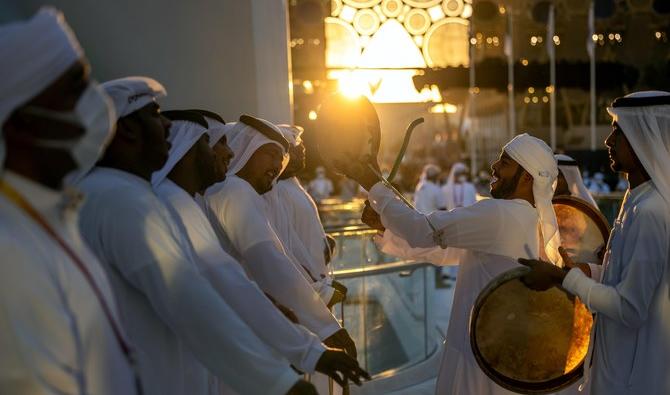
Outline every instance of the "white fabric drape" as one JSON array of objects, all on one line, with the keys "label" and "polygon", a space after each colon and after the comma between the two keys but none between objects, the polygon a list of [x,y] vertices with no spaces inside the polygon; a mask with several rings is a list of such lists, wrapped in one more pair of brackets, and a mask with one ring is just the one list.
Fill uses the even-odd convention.
[{"label": "white fabric drape", "polygon": [[176,165],[188,152],[193,146],[207,131],[203,126],[191,121],[177,120],[172,122],[167,139],[171,144],[167,160],[162,168],[152,174],[152,185],[155,187],[161,183],[168,175]]},{"label": "white fabric drape", "polygon": [[[582,199],[591,204],[594,208],[598,209],[597,204],[588,189],[584,184],[580,169],[577,165],[564,165],[559,163],[558,167],[564,176],[568,185],[571,195]],[[570,161],[574,162],[574,159],[567,155],[561,154],[557,154],[555,157],[557,161]]]},{"label": "white fabric drape", "polygon": [[549,260],[556,265],[562,266],[562,260],[558,251],[560,244],[560,237],[558,225],[552,202],[558,172],[557,163],[550,147],[543,141],[525,133],[516,136],[504,146],[503,150],[533,177],[533,191],[535,206],[540,219],[540,226],[544,242],[544,250]]}]

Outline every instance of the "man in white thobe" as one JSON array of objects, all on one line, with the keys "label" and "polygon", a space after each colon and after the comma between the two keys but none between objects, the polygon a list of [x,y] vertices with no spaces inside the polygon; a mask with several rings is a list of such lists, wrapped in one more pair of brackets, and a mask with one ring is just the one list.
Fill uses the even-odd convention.
[{"label": "man in white thobe", "polygon": [[476,188],[467,178],[467,167],[462,162],[456,162],[452,167],[448,177],[447,182],[443,188],[443,191],[446,198],[446,209],[449,210],[460,207],[466,207],[476,203]]},{"label": "man in white thobe", "polygon": [[[331,306],[344,299],[344,295],[341,291],[345,288],[340,284],[333,281],[328,269],[326,260],[330,255],[330,247],[328,243],[326,234],[320,220],[317,207],[314,201],[301,185],[296,176],[305,167],[305,149],[301,139],[302,128],[288,125],[277,125],[290,144],[289,153],[290,159],[286,168],[279,177],[275,186],[268,192],[263,195],[268,205],[268,216],[272,225],[284,246],[308,271],[311,277],[320,283],[318,288],[327,287],[328,292],[319,292],[327,306]],[[333,285],[337,286],[340,291],[333,289]]]},{"label": "man in white thobe", "polygon": [[585,184],[582,178],[580,169],[577,162],[571,157],[564,154],[557,154],[555,157],[558,163],[559,173],[555,196],[570,195],[581,199],[592,205],[594,208],[598,209],[597,204]]},{"label": "man in white thobe", "polygon": [[286,153],[288,143],[276,126],[266,121],[243,115],[240,122],[227,124],[226,138],[235,155],[231,161],[226,180],[209,187],[204,196],[206,212],[224,249],[242,264],[250,277],[268,294],[281,304],[293,310],[302,324],[318,336],[328,346],[343,348],[355,358],[355,344],[328,309],[308,280],[309,275],[284,247],[268,219],[267,206],[261,195],[269,191],[288,160]]},{"label": "man in white thobe", "polygon": [[600,172],[596,172],[593,176],[592,180],[589,186],[589,192],[596,194],[607,194],[611,192],[609,185],[605,181],[604,174]]},{"label": "man in white thobe", "polygon": [[321,166],[316,168],[316,176],[308,185],[308,191],[313,198],[318,202],[329,197],[333,192],[333,184],[331,180],[327,178],[325,168]]},{"label": "man in white thobe", "polygon": [[168,156],[167,132],[171,122],[161,115],[156,99],[166,93],[158,81],[142,77],[130,77],[107,82],[103,86],[114,101],[118,117],[116,134],[95,168],[78,185],[88,194],[80,216],[80,229],[89,246],[98,255],[111,279],[125,328],[138,350],[139,371],[148,394],[207,394],[210,388],[208,371],[240,394],[284,394],[300,380],[288,362],[263,343],[218,294],[207,279],[200,275],[191,247],[165,206],[154,193],[149,181],[153,172],[163,167]]},{"label": "man in white thobe", "polygon": [[[67,173],[77,170],[85,171],[94,164],[98,152],[112,133],[113,107],[100,87],[88,78],[88,63],[78,42],[59,11],[45,7],[28,20],[0,26],[0,69],[3,77],[0,84],[0,254],[2,263],[0,271],[0,394],[92,394],[101,395],[134,394],[138,388],[132,366],[132,350],[121,328],[117,307],[107,278],[101,265],[82,242],[76,226],[77,206],[80,196],[70,189],[63,191],[63,180]],[[89,123],[83,118],[94,115],[99,122]],[[66,123],[58,120],[66,118],[72,120]]]},{"label": "man in white thobe", "polygon": [[531,267],[533,271],[526,281],[539,289],[562,283],[563,288],[579,297],[596,316],[591,342],[592,366],[587,378],[591,376],[591,393],[599,395],[670,394],[670,243],[670,107],[670,93],[653,91],[634,93],[614,101],[608,111],[613,119],[613,131],[605,142],[608,148],[612,170],[627,173],[630,185],[612,230],[602,266],[582,263],[573,264],[566,258],[567,273],[543,262],[520,260]]},{"label": "man in white thobe", "polygon": [[414,199],[414,203],[416,210],[424,214],[428,214],[434,211],[446,209],[447,206],[445,197],[438,183],[438,178],[441,172],[440,168],[437,165],[429,164],[424,166],[420,179],[415,189]]},{"label": "man in white thobe", "polygon": [[[470,312],[481,290],[498,274],[519,266],[514,257],[518,254],[527,257],[537,257],[542,251],[557,262],[561,261],[557,251],[560,240],[556,219],[551,205],[552,187],[558,172],[552,150],[542,141],[526,134],[515,136],[503,149],[499,159],[492,165],[493,175],[490,192],[495,199],[487,199],[470,206],[447,211],[437,211],[427,216],[410,209],[363,167],[342,170],[368,189],[371,206],[379,215],[386,230],[380,244],[382,250],[390,254],[409,258],[424,259],[437,264],[445,263],[445,251],[452,247],[462,248],[466,251],[460,262],[453,303],[442,362],[438,376],[436,394],[506,394],[510,393],[491,380],[478,366],[470,345],[468,326]],[[544,241],[541,251],[538,227]]]},{"label": "man in white thobe", "polygon": [[[208,120],[195,111],[169,111],[162,113],[172,120],[168,140],[171,144],[168,160],[163,168],[152,175],[152,182],[155,190],[189,240],[198,259],[197,263],[202,274],[206,277],[221,296],[263,341],[289,360],[297,368],[306,373],[313,373],[317,370],[330,374],[337,380],[342,382],[335,372],[339,370],[347,377],[358,381],[358,373],[351,375],[351,371],[357,369],[357,362],[340,350],[327,350],[315,335],[302,326],[291,323],[246,275],[241,265],[223,250],[209,221],[194,199],[196,193],[202,192],[216,181],[218,173],[215,163],[214,152],[210,146],[217,144],[216,137],[226,139],[218,130],[208,130]],[[233,155],[229,148],[223,150],[225,167]]]}]

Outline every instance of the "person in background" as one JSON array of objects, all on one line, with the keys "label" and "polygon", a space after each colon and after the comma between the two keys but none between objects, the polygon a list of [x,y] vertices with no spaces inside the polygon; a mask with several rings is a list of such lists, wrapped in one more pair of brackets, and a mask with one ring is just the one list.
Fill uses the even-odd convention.
[{"label": "person in background", "polygon": [[431,164],[424,165],[424,167],[417,185],[416,185],[414,197],[414,205],[418,211],[427,214],[437,210],[444,210],[446,207],[446,200],[438,183],[438,178],[442,170],[438,166]]},{"label": "person in background", "polygon": [[77,215],[82,196],[63,180],[72,180],[91,169],[105,144],[113,136],[114,108],[104,91],[89,77],[90,67],[74,34],[58,10],[43,7],[28,20],[0,26],[0,69],[2,76],[0,88],[0,257],[0,394],[95,394],[99,395],[138,394],[140,390],[133,370],[134,352],[122,327],[111,285],[100,263],[84,244],[77,229]]},{"label": "person in background", "polygon": [[565,195],[577,197],[582,199],[597,209],[598,208],[597,204],[589,191],[582,178],[578,163],[570,156],[563,154],[556,154],[555,157],[558,163],[559,173],[556,190],[554,196],[558,196]]},{"label": "person in background", "polygon": [[333,192],[333,185],[331,180],[327,178],[325,168],[320,166],[316,168],[316,176],[308,185],[308,191],[313,198],[318,203],[322,200],[330,197]]},{"label": "person in background", "polygon": [[601,172],[597,172],[593,174],[593,178],[589,187],[589,192],[596,194],[607,194],[611,192],[609,185],[605,181],[605,175]]},{"label": "person in background", "polygon": [[468,181],[468,170],[464,163],[456,162],[452,167],[443,190],[446,200],[446,209],[449,210],[460,207],[466,207],[476,203],[476,190],[474,184]]}]

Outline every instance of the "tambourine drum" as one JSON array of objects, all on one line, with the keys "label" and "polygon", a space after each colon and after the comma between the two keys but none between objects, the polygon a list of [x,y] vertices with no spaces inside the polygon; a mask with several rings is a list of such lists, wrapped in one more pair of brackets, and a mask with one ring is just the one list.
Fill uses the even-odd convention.
[{"label": "tambourine drum", "polygon": [[560,196],[554,198],[552,202],[556,215],[561,237],[561,244],[567,251],[574,261],[596,263],[600,262],[599,251],[606,245],[609,235],[610,227],[605,217],[596,209],[582,199],[571,196]]},{"label": "tambourine drum", "polygon": [[475,358],[485,374],[502,387],[518,393],[531,394],[542,394],[559,391],[575,382],[582,376],[584,360],[587,354],[591,327],[593,323],[592,316],[578,298],[572,296],[557,286],[541,292],[530,290],[519,279],[531,269],[520,267],[505,272],[494,278],[480,294],[476,301],[470,320],[470,341]]},{"label": "tambourine drum", "polygon": [[345,163],[353,161],[364,162],[367,157],[376,157],[379,150],[381,136],[379,118],[371,102],[364,96],[350,98],[340,94],[335,94],[326,98],[320,105],[315,130],[315,134],[318,150],[325,166],[332,170],[337,171],[335,164],[339,161]]}]

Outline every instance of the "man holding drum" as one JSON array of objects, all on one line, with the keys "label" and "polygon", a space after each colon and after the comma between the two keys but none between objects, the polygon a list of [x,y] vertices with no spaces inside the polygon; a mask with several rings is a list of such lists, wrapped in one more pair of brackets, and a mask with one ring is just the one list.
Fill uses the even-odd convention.
[{"label": "man holding drum", "polygon": [[519,258],[519,262],[532,268],[532,273],[524,278],[527,285],[539,290],[560,284],[569,292],[578,296],[596,316],[592,339],[591,393],[596,394],[670,394],[670,275],[669,271],[670,253],[670,92],[636,92],[615,100],[608,111],[613,118],[613,131],[605,142],[609,150],[612,170],[627,173],[630,184],[611,234],[602,266],[572,263],[565,257],[567,267],[579,267],[566,272],[546,262]]},{"label": "man holding drum", "polygon": [[[466,250],[460,265],[444,354],[437,382],[436,394],[504,394],[511,393],[494,382],[479,368],[470,345],[468,326],[470,312],[480,291],[498,274],[519,266],[515,261],[516,256],[535,257],[539,256],[542,239],[544,255],[559,265],[561,259],[557,251],[560,241],[556,219],[552,206],[553,186],[558,173],[556,161],[550,148],[541,140],[526,134],[515,136],[504,148],[498,160],[492,165],[493,175],[491,191],[494,198],[481,201],[471,206],[447,211],[438,211],[424,215],[408,207],[388,188],[379,182],[374,170],[350,160],[336,165],[343,172],[360,183],[369,193],[370,206],[363,215],[367,219],[376,217],[372,209],[379,214],[385,233],[379,244],[383,251],[393,255],[427,260],[436,264],[446,264],[446,247],[454,247]],[[378,166],[374,158],[371,165]]]}]

